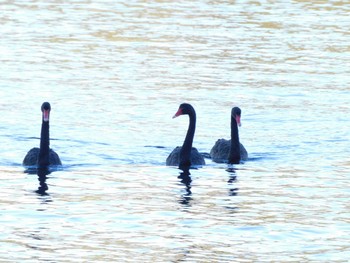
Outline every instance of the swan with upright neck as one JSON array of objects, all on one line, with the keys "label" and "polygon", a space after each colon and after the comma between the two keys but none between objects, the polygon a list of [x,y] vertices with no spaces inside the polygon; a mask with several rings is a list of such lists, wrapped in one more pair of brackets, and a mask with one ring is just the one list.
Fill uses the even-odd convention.
[{"label": "swan with upright neck", "polygon": [[241,126],[241,109],[238,107],[233,107],[231,111],[231,139],[229,140],[221,139],[217,140],[215,144],[210,151],[210,155],[213,161],[219,163],[239,164],[242,161],[246,161],[248,158],[248,154],[246,150],[239,140],[238,126]]},{"label": "swan with upright neck", "polygon": [[178,112],[177,110],[176,114],[172,117],[175,118],[181,115],[189,115],[189,125],[185,139],[182,147],[176,147],[170,154],[166,160],[166,165],[171,166],[179,166],[179,168],[185,167],[189,167],[192,165],[205,165],[205,161],[203,157],[196,148],[192,147],[195,132],[196,124],[196,113],[193,107],[190,104],[184,103],[179,106]]},{"label": "swan with upright neck", "polygon": [[41,107],[42,115],[41,137],[40,138],[40,148],[36,147],[29,150],[23,161],[23,166],[36,166],[40,168],[47,167],[50,165],[62,165],[61,161],[57,153],[50,148],[49,124],[49,122],[51,107],[50,103],[44,102]]}]

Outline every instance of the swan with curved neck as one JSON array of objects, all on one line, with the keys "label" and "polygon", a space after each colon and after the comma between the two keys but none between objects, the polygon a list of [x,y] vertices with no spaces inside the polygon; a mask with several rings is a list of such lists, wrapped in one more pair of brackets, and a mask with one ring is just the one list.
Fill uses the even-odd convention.
[{"label": "swan with curved neck", "polygon": [[211,150],[210,155],[213,161],[220,163],[238,164],[242,161],[246,161],[248,158],[248,154],[246,150],[239,140],[238,126],[241,126],[241,110],[238,106],[231,109],[231,140],[219,139],[215,144]]},{"label": "swan with curved neck", "polygon": [[177,110],[176,114],[172,117],[175,118],[181,115],[189,115],[189,125],[185,139],[182,147],[176,147],[170,154],[166,160],[166,165],[171,166],[188,167],[192,165],[205,165],[205,161],[203,157],[196,148],[192,147],[196,124],[196,114],[194,108],[190,104],[184,103],[179,106],[178,112]]},{"label": "swan with curved neck", "polygon": [[25,157],[23,161],[23,165],[28,166],[34,166],[36,165],[40,168],[46,167],[50,165],[60,165],[62,164],[59,157],[57,153],[50,149],[49,123],[50,114],[51,108],[50,104],[48,102],[44,102],[41,107],[42,115],[41,137],[40,138],[40,148],[35,147],[30,150]]}]

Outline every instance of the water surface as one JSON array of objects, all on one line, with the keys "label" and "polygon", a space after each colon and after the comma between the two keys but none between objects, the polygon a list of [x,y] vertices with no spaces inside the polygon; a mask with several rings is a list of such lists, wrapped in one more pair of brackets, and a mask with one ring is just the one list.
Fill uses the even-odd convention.
[{"label": "water surface", "polygon": [[[349,83],[350,50],[349,41],[349,7],[346,3],[330,1],[292,1],[288,3],[225,1],[137,1],[126,3],[111,1],[82,1],[63,2],[6,1],[1,4],[0,75],[0,109],[2,116],[0,126],[1,216],[0,259],[4,262],[46,261],[53,262],[345,262],[350,261],[349,162]],[[216,164],[207,159],[207,165],[186,175],[174,167],[165,167],[165,159],[175,146],[182,144],[188,124],[188,117],[171,118],[181,102],[190,102],[197,110],[197,128],[194,144],[201,152],[209,152],[217,139],[229,137],[231,107],[236,105],[242,108],[241,140],[251,157],[245,164],[229,167],[225,164]],[[27,174],[21,164],[26,152],[39,144],[40,124],[40,106],[43,101],[49,101],[52,107],[50,128],[51,146],[61,157],[63,167],[48,174],[45,181],[39,182],[37,174]]]}]

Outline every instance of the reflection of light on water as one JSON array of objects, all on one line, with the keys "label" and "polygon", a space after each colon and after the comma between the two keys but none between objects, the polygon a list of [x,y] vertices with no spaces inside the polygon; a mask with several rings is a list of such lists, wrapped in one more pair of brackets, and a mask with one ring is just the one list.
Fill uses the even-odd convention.
[{"label": "reflection of light on water", "polygon": [[[4,261],[47,260],[55,261],[58,257],[67,262],[77,255],[83,261],[93,261],[98,257],[105,261],[164,261],[175,260],[231,262],[235,258],[250,261],[284,261],[288,260],[303,261],[344,259],[349,248],[348,228],[347,203],[348,197],[347,170],[349,166],[348,119],[349,112],[347,79],[348,25],[347,5],[342,3],[273,3],[183,2],[179,3],[145,2],[123,4],[106,2],[95,3],[45,4],[33,2],[2,5],[1,71],[0,106],[2,116],[0,125],[1,165],[2,244]],[[190,181],[179,177],[179,170],[165,166],[165,160],[171,150],[182,143],[187,125],[186,120],[172,121],[173,109],[184,101],[195,105],[198,119],[194,145],[202,152],[209,152],[217,138],[229,138],[228,112],[234,104],[243,109],[240,139],[248,150],[250,158],[244,165],[228,166],[207,161],[207,166],[191,171]],[[51,147],[59,153],[65,166],[51,174],[45,182],[49,188],[45,197],[34,193],[40,185],[37,174],[24,174],[20,163],[29,149],[39,144],[40,118],[37,108],[46,99],[53,105],[50,127]]]}]

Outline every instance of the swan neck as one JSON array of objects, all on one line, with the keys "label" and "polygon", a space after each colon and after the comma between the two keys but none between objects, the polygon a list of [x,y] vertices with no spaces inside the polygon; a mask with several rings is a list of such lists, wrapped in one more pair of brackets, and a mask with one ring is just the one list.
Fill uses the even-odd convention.
[{"label": "swan neck", "polygon": [[49,134],[49,122],[47,121],[43,121],[42,124],[41,128],[40,147],[38,163],[39,167],[44,167],[49,165],[49,148],[50,143]]},{"label": "swan neck", "polygon": [[231,116],[231,142],[229,155],[228,162],[231,164],[239,164],[241,158],[240,153],[240,146],[239,137],[238,128],[236,120],[234,116]]},{"label": "swan neck", "polygon": [[180,165],[190,165],[191,150],[192,148],[193,140],[195,132],[196,122],[196,116],[195,112],[191,112],[189,115],[189,125],[185,139],[183,145],[181,149],[180,160]]}]

